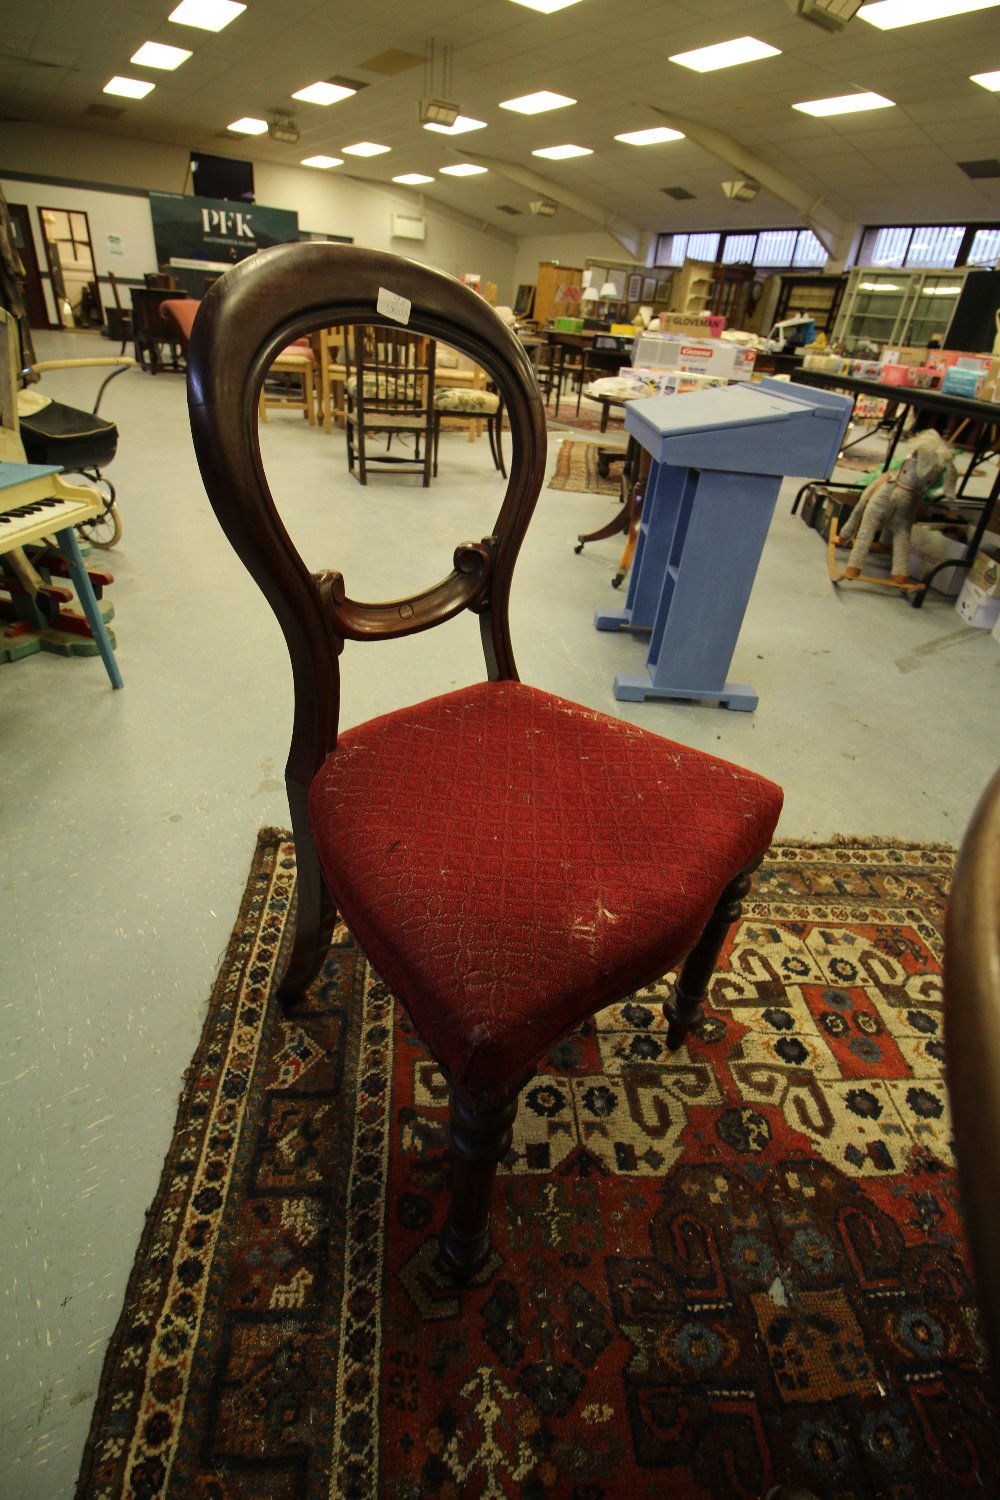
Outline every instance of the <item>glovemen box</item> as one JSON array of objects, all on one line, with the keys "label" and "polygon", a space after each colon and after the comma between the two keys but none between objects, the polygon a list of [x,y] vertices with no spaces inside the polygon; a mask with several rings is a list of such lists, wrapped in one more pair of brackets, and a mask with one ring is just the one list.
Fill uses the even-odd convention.
[{"label": "glovemen box", "polygon": [[968,624],[975,627],[990,630],[1000,617],[1000,597],[992,598],[985,594],[983,590],[971,581],[967,580],[960,591],[955,607],[961,618]]}]

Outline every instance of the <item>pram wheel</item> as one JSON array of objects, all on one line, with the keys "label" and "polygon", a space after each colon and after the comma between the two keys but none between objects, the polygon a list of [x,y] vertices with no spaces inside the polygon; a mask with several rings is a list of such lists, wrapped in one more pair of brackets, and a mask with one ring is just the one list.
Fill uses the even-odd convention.
[{"label": "pram wheel", "polygon": [[82,470],[82,474],[100,493],[104,502],[104,511],[81,522],[77,528],[82,538],[94,545],[104,548],[110,548],[116,545],[122,534],[122,525],[116,502],[115,486],[97,470],[90,471]]}]

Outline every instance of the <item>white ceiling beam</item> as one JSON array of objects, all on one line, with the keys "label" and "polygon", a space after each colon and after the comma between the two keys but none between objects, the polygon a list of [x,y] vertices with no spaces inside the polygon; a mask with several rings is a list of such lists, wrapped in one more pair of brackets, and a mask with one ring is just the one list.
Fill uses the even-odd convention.
[{"label": "white ceiling beam", "polygon": [[683,132],[688,139],[746,177],[751,178],[795,209],[821,242],[831,259],[843,261],[849,252],[856,227],[846,223],[818,197],[724,132],[704,123],[652,106],[654,112],[673,128]]},{"label": "white ceiling beam", "polygon": [[463,149],[462,159],[484,167],[518,185],[553,201],[593,221],[615,238],[628,252],[633,259],[644,261],[649,241],[649,233],[621,216],[602,207],[530,169],[511,162]]}]

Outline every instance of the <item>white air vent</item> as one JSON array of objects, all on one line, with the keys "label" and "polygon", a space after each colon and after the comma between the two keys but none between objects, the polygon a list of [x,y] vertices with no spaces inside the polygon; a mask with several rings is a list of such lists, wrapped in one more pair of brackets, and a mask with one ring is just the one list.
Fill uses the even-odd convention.
[{"label": "white air vent", "polygon": [[391,237],[396,238],[423,241],[425,237],[425,219],[421,216],[393,213],[391,217]]}]

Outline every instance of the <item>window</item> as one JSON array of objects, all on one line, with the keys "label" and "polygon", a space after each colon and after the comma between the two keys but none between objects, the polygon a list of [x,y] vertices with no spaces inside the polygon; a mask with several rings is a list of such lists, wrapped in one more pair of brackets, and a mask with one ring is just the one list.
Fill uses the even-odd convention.
[{"label": "window", "polygon": [[702,232],[689,235],[686,253],[686,258],[700,261],[715,262],[718,252],[720,237],[719,232]]},{"label": "window", "polygon": [[759,233],[753,259],[755,265],[766,267],[785,267],[792,264],[798,236],[795,229],[763,231]]},{"label": "window", "polygon": [[792,263],[795,268],[824,268],[828,259],[828,252],[817,236],[811,230],[801,230],[798,235]]},{"label": "window", "polygon": [[954,267],[965,231],[964,226],[926,226],[913,229],[906,257],[906,266],[924,266],[948,268]]},{"label": "window", "polygon": [[967,256],[967,263],[976,266],[991,266],[1000,259],[1000,226],[982,227],[976,229]]},{"label": "window", "polygon": [[758,238],[756,233],[727,234],[723,239],[721,262],[727,265],[746,263],[753,261]]}]

